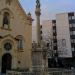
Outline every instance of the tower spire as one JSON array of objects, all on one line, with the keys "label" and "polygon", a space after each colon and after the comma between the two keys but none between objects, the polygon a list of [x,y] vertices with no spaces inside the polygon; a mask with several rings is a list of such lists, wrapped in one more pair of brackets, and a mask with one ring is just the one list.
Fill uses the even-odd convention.
[{"label": "tower spire", "polygon": [[41,38],[40,27],[40,18],[41,12],[40,5],[41,7],[40,0],[36,0],[36,8],[35,12],[36,16],[36,20],[37,32],[37,42],[40,46],[41,42]]}]

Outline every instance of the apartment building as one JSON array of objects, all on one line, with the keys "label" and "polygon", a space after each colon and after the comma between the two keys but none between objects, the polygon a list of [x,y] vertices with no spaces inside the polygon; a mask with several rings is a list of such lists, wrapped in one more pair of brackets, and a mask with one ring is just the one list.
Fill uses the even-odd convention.
[{"label": "apartment building", "polygon": [[[69,12],[71,13],[64,13],[56,14],[56,20],[47,20],[43,21],[42,26],[42,34],[45,36],[42,38],[47,38],[47,40],[50,38],[52,42],[52,48],[50,49],[52,49],[54,53],[53,52],[54,55],[52,56],[57,57],[58,57],[58,61],[60,61],[60,64],[65,65],[65,64],[69,64],[71,66],[75,66],[73,64],[75,61],[74,62],[75,54],[75,13],[73,12]],[[49,63],[53,61],[49,59],[48,61],[50,66],[50,64],[52,63]],[[49,46],[49,43],[46,45]],[[72,64],[71,62],[72,60]]]},{"label": "apartment building", "polygon": [[57,41],[58,45],[58,57],[62,59],[63,63],[62,61],[63,65],[65,63],[71,65],[69,66],[74,66],[75,60],[74,62],[75,54],[75,13],[73,12],[69,12],[71,13],[65,13],[57,14],[56,17],[56,23],[57,33],[57,37],[58,43]]},{"label": "apartment building", "polygon": [[50,54],[48,56],[48,67],[53,67],[55,65],[52,65],[56,63],[55,62],[53,58],[58,56],[57,53],[57,39],[56,26],[56,20],[44,20],[42,23],[42,35],[44,42],[45,40],[47,45],[45,46],[49,47],[49,52]]}]

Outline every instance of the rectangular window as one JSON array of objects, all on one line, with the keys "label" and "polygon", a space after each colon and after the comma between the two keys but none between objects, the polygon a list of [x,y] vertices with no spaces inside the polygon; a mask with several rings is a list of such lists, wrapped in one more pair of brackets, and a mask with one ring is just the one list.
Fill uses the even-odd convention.
[{"label": "rectangular window", "polygon": [[74,12],[70,12],[69,14],[68,12],[68,16],[74,16]]},{"label": "rectangular window", "polygon": [[18,49],[23,49],[23,44],[22,40],[18,40],[18,47],[17,45]]},{"label": "rectangular window", "polygon": [[73,52],[74,51],[75,51],[73,47],[71,48]]},{"label": "rectangular window", "polygon": [[39,32],[42,34],[42,31]]},{"label": "rectangular window", "polygon": [[71,24],[75,23],[75,19],[73,20],[69,20],[70,25]]},{"label": "rectangular window", "polygon": [[42,25],[40,27],[42,30]]},{"label": "rectangular window", "polygon": [[53,46],[57,46],[57,43],[53,43]]},{"label": "rectangular window", "polygon": [[56,33],[56,30],[53,30],[53,33]]},{"label": "rectangular window", "polygon": [[70,35],[75,35],[75,31],[70,31]]},{"label": "rectangular window", "polygon": [[73,27],[72,23],[71,25],[70,23],[70,27]]},{"label": "rectangular window", "polygon": [[71,20],[72,20],[72,16],[69,16],[68,19]]},{"label": "rectangular window", "polygon": [[75,20],[75,16],[72,16],[72,20]]},{"label": "rectangular window", "polygon": [[49,43],[47,43],[47,47],[49,47]]},{"label": "rectangular window", "polygon": [[71,43],[75,43],[75,39],[71,39]]},{"label": "rectangular window", "polygon": [[65,47],[66,47],[66,40],[64,39],[62,39],[62,46]]},{"label": "rectangular window", "polygon": [[71,43],[73,43],[73,39],[71,39]]},{"label": "rectangular window", "polygon": [[75,35],[71,35],[71,39],[75,39]]},{"label": "rectangular window", "polygon": [[69,27],[75,27],[75,23],[73,23],[69,25],[71,26]]},{"label": "rectangular window", "polygon": [[75,35],[75,31],[73,31],[73,35]]},{"label": "rectangular window", "polygon": [[72,24],[73,27],[75,27],[75,24]]},{"label": "rectangular window", "polygon": [[10,14],[8,12],[4,12],[3,19],[3,26],[1,26],[5,29],[9,29],[10,19]]},{"label": "rectangular window", "polygon": [[53,26],[56,26],[56,23],[53,23]]},{"label": "rectangular window", "polygon": [[73,40],[74,42],[75,44],[75,39]]},{"label": "rectangular window", "polygon": [[56,39],[56,36],[53,36],[53,39]]}]

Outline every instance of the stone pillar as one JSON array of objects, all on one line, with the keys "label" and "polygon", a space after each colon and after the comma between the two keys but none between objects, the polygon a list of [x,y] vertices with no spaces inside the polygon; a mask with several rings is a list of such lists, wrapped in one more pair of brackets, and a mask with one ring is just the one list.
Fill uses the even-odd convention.
[{"label": "stone pillar", "polygon": [[41,12],[40,5],[40,1],[38,0],[36,0],[36,8],[35,12],[36,16],[36,20],[37,30],[37,42],[40,46],[41,42],[41,38],[40,27],[40,18]]}]

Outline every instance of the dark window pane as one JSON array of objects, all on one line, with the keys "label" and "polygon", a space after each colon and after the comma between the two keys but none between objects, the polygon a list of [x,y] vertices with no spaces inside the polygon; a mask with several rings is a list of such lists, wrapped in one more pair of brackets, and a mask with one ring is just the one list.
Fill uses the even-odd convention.
[{"label": "dark window pane", "polygon": [[10,22],[9,19],[10,21],[9,15],[8,11],[7,13],[6,11],[3,16],[3,27],[5,28],[9,28],[9,24]]}]

